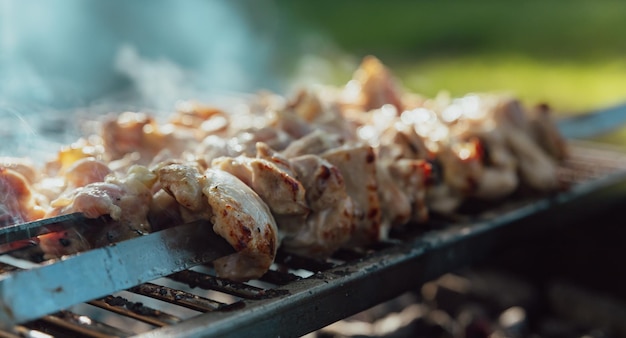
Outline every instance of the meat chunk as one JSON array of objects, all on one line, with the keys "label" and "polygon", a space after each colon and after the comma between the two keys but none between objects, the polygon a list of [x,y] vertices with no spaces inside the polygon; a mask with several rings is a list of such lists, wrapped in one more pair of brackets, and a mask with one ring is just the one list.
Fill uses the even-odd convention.
[{"label": "meat chunk", "polygon": [[282,243],[287,251],[311,257],[327,257],[348,242],[355,230],[354,204],[351,197],[347,194],[345,182],[338,168],[316,155],[304,155],[290,160],[296,174],[296,178],[300,180],[306,191],[306,200],[311,211],[305,220],[297,219],[282,220],[279,225],[285,236]]},{"label": "meat chunk", "polygon": [[[158,199],[154,202],[163,204],[162,213],[171,213],[173,208],[183,207],[178,209],[178,213],[169,216],[175,219],[180,215],[181,220],[185,222],[189,222],[200,219],[210,219],[211,215],[211,210],[203,194],[203,190],[206,183],[205,177],[201,174],[201,168],[196,164],[189,163],[185,164],[171,163],[156,169],[159,185],[163,191],[176,199],[177,205],[172,206],[172,201],[168,199],[158,191],[155,195]],[[170,211],[164,208],[169,207]]]},{"label": "meat chunk", "polygon": [[64,176],[67,189],[73,189],[85,186],[92,183],[103,182],[108,175],[112,174],[112,170],[103,162],[90,157],[81,159],[72,164],[65,172]]},{"label": "meat chunk", "polygon": [[318,129],[301,138],[294,141],[285,149],[281,152],[284,156],[289,158],[309,154],[320,154],[330,149],[339,147],[343,142],[342,138],[339,135],[328,133]]},{"label": "meat chunk", "polygon": [[344,180],[347,194],[351,197],[354,204],[354,210],[356,229],[353,237],[347,245],[360,245],[372,243],[381,239],[381,218],[380,202],[378,194],[378,187],[376,177],[376,158],[373,148],[367,145],[344,145],[344,146],[330,150],[322,154],[321,157],[339,169]]},{"label": "meat chunk", "polygon": [[197,139],[201,139],[210,135],[223,135],[227,130],[231,121],[229,114],[216,107],[204,105],[194,101],[184,101],[176,105],[176,110],[169,118],[170,123],[178,127],[188,129]]},{"label": "meat chunk", "polygon": [[149,165],[159,153],[165,151],[169,152],[171,157],[180,157],[187,150],[196,143],[194,136],[189,130],[181,128],[175,128],[170,125],[160,126],[153,117],[145,113],[129,112],[121,113],[117,118],[107,120],[103,125],[101,134],[105,150],[109,160],[118,160],[124,158],[126,155],[133,154],[133,164]]},{"label": "meat chunk", "polygon": [[347,84],[343,94],[345,102],[356,106],[361,111],[367,111],[379,108],[385,104],[390,104],[394,106],[401,112],[404,108],[402,103],[400,87],[396,80],[385,66],[376,57],[369,56],[364,58],[360,66],[355,72],[351,81]]},{"label": "meat chunk", "polygon": [[32,184],[38,181],[41,175],[39,171],[31,160],[26,158],[6,157],[0,157],[0,167],[4,168],[9,169],[20,174],[31,184]]},{"label": "meat chunk", "polygon": [[213,225],[213,230],[228,241],[237,252],[231,255],[214,260],[214,266],[218,276],[237,281],[244,281],[262,276],[269,268],[273,262],[279,243],[278,230],[274,219],[268,207],[255,192],[239,179],[231,174],[218,169],[210,168],[200,174],[197,167],[187,164],[170,164],[158,170],[159,179],[164,191],[173,196],[180,205],[198,219],[208,219]]},{"label": "meat chunk", "polygon": [[212,161],[211,167],[226,171],[232,174],[241,180],[255,191],[270,208],[273,213],[277,215],[306,215],[309,211],[305,199],[305,190],[301,183],[293,177],[293,175],[269,161],[258,158],[252,158],[244,156],[240,156],[235,158],[225,157],[218,158]]},{"label": "meat chunk", "polygon": [[425,162],[429,154],[423,140],[410,125],[403,123],[395,107],[389,105],[367,112],[363,112],[358,116],[359,126],[357,130],[359,138],[371,145],[376,155],[376,176],[382,213],[381,234],[386,234],[391,227],[403,225],[409,222],[423,222],[427,220],[428,214],[426,209],[425,198],[426,182],[428,181],[429,165]]},{"label": "meat chunk", "polygon": [[96,182],[71,191],[69,195],[63,196],[51,202],[52,209],[47,216],[52,216],[80,212],[89,218],[110,217],[113,221],[104,228],[90,228],[81,233],[75,232],[68,232],[56,233],[40,236],[40,246],[45,253],[52,257],[57,257],[82,251],[89,248],[98,247],[139,236],[151,231],[147,218],[152,196],[150,189],[157,177],[145,167],[133,166],[124,178],[108,176],[105,182]]},{"label": "meat chunk", "polygon": [[557,169],[557,159],[553,158],[545,151],[541,147],[537,141],[533,138],[533,134],[529,131],[531,127],[527,114],[523,109],[518,101],[504,101],[495,111],[495,118],[499,125],[505,132],[507,145],[518,160],[518,169],[521,180],[529,187],[537,191],[551,191],[558,188]]},{"label": "meat chunk", "polygon": [[540,104],[530,112],[530,126],[532,134],[539,145],[552,157],[559,161],[561,161],[568,157],[568,147],[565,140],[558,130],[553,120],[553,117],[549,106],[545,104]]},{"label": "meat chunk", "polygon": [[427,183],[430,176],[430,166],[425,160],[419,160],[402,158],[395,161],[379,161],[377,166],[378,192],[380,200],[382,212],[382,230],[385,234],[391,227],[404,225],[410,222],[422,223],[427,221],[429,213],[426,204],[426,199]]},{"label": "meat chunk", "polygon": [[46,213],[46,207],[45,199],[34,191],[28,181],[23,175],[16,171],[2,166],[0,166],[0,226],[5,226],[18,223],[36,220],[44,217]]},{"label": "meat chunk", "polygon": [[263,201],[255,192],[236,177],[224,171],[213,169],[209,169],[204,173],[207,181],[203,191],[213,212],[211,220],[215,232],[226,239],[235,249],[237,253],[214,260],[214,266],[218,276],[238,281],[244,281],[262,276],[269,268],[273,262],[279,245],[278,229],[269,209]]}]

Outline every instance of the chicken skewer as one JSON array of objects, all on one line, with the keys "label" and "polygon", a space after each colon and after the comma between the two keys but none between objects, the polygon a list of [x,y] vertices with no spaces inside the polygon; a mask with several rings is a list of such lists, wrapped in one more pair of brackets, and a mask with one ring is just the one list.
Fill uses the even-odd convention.
[{"label": "chicken skewer", "polygon": [[259,95],[236,113],[189,103],[183,106],[163,125],[145,113],[127,112],[105,122],[101,136],[85,139],[59,153],[58,159],[48,164],[44,171],[49,176],[34,183],[27,166],[8,168],[0,163],[0,188],[20,197],[17,201],[4,201],[3,208],[13,210],[9,216],[29,220],[77,211],[94,218],[107,215],[113,219],[113,227],[89,233],[53,234],[42,236],[42,247],[51,256],[65,255],[144,234],[178,224],[200,219],[211,221],[214,231],[231,243],[237,253],[215,262],[217,274],[235,280],[257,278],[270,267],[279,245],[289,251],[313,257],[327,257],[343,246],[368,245],[386,237],[392,227],[427,221],[430,212],[453,213],[469,198],[492,200],[504,198],[524,187],[543,192],[558,189],[556,167],[567,155],[567,149],[544,106],[528,113],[516,101],[492,95],[474,95],[453,99],[442,95],[430,100],[404,90],[385,66],[373,57],[367,57],[345,88],[338,90],[301,91],[290,101],[272,93]]}]

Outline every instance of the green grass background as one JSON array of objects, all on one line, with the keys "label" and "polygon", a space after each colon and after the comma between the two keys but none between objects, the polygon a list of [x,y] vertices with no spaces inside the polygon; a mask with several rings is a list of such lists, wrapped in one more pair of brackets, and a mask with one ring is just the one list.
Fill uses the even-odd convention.
[{"label": "green grass background", "polygon": [[[298,1],[278,0],[279,5],[285,12],[291,25],[303,31],[315,32],[334,43],[337,49],[357,60],[368,54],[376,55],[389,66],[408,88],[431,97],[441,90],[446,90],[456,95],[479,91],[503,91],[512,93],[529,103],[548,102],[559,114],[576,114],[626,102],[626,1],[557,0],[503,1],[480,0],[472,1],[400,1],[366,0],[330,1]],[[352,70],[341,63],[335,63],[332,80],[339,84],[349,78]]]}]

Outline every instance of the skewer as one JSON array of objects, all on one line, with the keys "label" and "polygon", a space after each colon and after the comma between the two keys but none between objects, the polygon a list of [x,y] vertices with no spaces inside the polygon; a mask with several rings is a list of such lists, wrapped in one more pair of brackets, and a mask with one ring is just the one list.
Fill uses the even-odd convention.
[{"label": "skewer", "polygon": [[[211,224],[205,221],[199,221],[178,226],[67,257],[52,264],[38,266],[6,275],[0,279],[0,327],[8,328],[17,323],[22,323],[67,308],[72,305],[105,296],[200,264],[207,263],[234,252],[231,246],[222,238],[214,233]],[[33,299],[39,300],[37,306],[33,306]]]}]

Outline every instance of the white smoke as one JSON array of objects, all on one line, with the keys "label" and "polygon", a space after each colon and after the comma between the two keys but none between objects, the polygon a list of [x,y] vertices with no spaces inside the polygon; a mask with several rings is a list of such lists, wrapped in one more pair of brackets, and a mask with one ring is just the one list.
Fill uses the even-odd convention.
[{"label": "white smoke", "polygon": [[244,93],[263,89],[280,90],[286,83],[276,73],[276,64],[287,51],[297,58],[297,48],[281,45],[278,8],[271,0],[247,1],[168,1],[164,0],[142,1],[31,0],[27,1],[0,0],[0,125],[0,155],[16,156],[36,152],[54,154],[53,148],[71,141],[81,129],[76,123],[108,113],[129,110],[164,111],[173,109],[176,100],[193,98],[201,100],[218,96],[222,93]]}]

